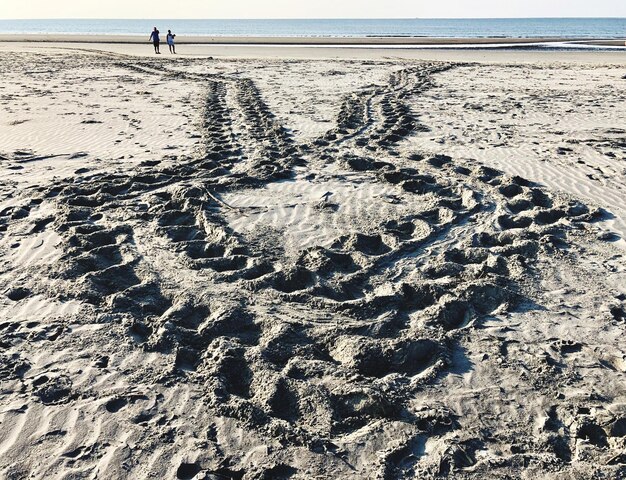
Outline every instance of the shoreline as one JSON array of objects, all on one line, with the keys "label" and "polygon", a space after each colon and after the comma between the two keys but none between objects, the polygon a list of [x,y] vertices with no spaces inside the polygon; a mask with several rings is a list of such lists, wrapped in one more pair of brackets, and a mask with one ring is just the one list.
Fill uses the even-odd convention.
[{"label": "shoreline", "polygon": [[[179,43],[176,56],[166,53],[160,57],[174,61],[177,58],[265,59],[283,60],[287,59],[310,60],[427,61],[534,64],[560,63],[622,65],[626,56],[626,48],[580,48],[568,46],[564,48],[536,48],[532,45],[506,46],[475,46],[471,47],[459,45],[422,46],[366,45],[286,45],[222,44],[183,44]],[[154,57],[152,45],[146,42],[133,44],[64,42],[4,42],[0,40],[0,52],[49,52],[65,53],[84,51],[145,58]]]},{"label": "shoreline", "polygon": [[[462,38],[448,37],[371,36],[365,37],[266,37],[252,36],[248,37],[236,36],[199,36],[182,36],[176,43],[180,45],[267,45],[328,46],[332,45],[347,46],[353,45],[360,46],[372,45],[377,46],[410,46],[469,45],[522,45],[542,43],[564,43],[599,46],[625,46],[626,39],[614,39],[571,37],[531,37],[519,38],[497,37]],[[41,43],[84,43],[107,44],[144,44],[149,42],[144,37],[136,35],[44,34],[0,34],[0,42]]]}]

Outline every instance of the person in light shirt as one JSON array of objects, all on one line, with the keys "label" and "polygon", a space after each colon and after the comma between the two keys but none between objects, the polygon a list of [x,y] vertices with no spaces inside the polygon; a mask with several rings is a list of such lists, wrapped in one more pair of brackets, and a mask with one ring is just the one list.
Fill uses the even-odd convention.
[{"label": "person in light shirt", "polygon": [[175,47],[175,40],[176,35],[171,32],[171,30],[168,30],[168,33],[166,37],[167,45],[168,43],[170,53],[176,54]]}]

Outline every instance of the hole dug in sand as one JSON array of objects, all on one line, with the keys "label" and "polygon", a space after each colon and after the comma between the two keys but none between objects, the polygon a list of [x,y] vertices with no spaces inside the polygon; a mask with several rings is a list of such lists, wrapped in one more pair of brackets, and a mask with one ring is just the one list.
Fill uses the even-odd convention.
[{"label": "hole dug in sand", "polygon": [[340,247],[347,251],[358,251],[366,255],[375,256],[382,255],[389,252],[391,248],[383,239],[382,235],[367,235],[358,233],[347,237],[342,237],[335,247]]},{"label": "hole dug in sand", "polygon": [[345,336],[338,339],[329,350],[332,358],[348,368],[353,369],[366,376],[380,378],[392,374],[399,374],[411,377],[417,375],[425,370],[434,363],[441,353],[441,347],[434,341],[426,339],[416,340],[403,340],[377,339],[369,337]]},{"label": "hole dug in sand", "polygon": [[30,296],[33,293],[29,289],[22,287],[16,287],[8,290],[5,294],[9,299],[16,302],[24,299]]},{"label": "hole dug in sand", "polygon": [[304,268],[297,266],[292,267],[277,273],[274,279],[273,284],[274,288],[279,291],[285,293],[292,293],[306,289],[312,286],[315,282],[315,276],[309,271]]},{"label": "hole dug in sand", "polygon": [[123,398],[116,398],[107,402],[105,406],[106,410],[111,413],[116,413],[121,410],[121,409],[127,405],[127,400]]},{"label": "hole dug in sand", "polygon": [[435,319],[431,321],[432,324],[441,326],[447,331],[456,330],[468,324],[474,315],[474,309],[468,302],[460,300],[446,300],[439,306]]},{"label": "hole dug in sand", "polygon": [[183,462],[177,469],[176,478],[180,480],[192,480],[196,475],[202,471],[201,465],[197,463],[187,463]]}]

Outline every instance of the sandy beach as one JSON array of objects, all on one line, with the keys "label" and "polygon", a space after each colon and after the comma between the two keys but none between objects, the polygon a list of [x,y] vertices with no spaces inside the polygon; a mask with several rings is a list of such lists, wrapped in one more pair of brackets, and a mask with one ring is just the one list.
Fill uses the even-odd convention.
[{"label": "sandy beach", "polygon": [[[461,38],[439,37],[383,36],[356,37],[352,36],[340,37],[312,37],[214,36],[185,35],[178,37],[177,43],[183,45],[265,45],[328,46],[397,46],[401,47],[414,46],[503,45],[523,45],[527,44],[556,43],[624,47],[626,39],[613,39],[569,37],[538,37],[522,38],[488,37],[477,38],[473,37]],[[70,43],[134,45],[146,43],[144,36],[130,35],[38,34],[0,34],[0,42],[35,43]]]},{"label": "sandy beach", "polygon": [[626,478],[626,52],[499,49],[427,49],[180,44],[179,55],[154,55],[150,44],[70,42],[66,39],[0,39],[0,479],[124,478],[245,479],[547,478],[552,479]]}]

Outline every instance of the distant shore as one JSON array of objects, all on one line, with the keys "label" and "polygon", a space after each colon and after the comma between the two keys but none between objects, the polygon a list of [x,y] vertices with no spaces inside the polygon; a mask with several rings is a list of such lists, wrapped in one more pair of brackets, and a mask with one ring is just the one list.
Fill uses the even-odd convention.
[{"label": "distant shore", "polygon": [[[218,45],[228,44],[243,45],[307,45],[314,46],[321,45],[358,46],[363,45],[386,46],[398,46],[477,45],[519,45],[549,43],[575,43],[585,45],[610,46],[625,46],[626,39],[594,39],[575,37],[512,38],[496,37],[468,38],[432,37],[391,36],[377,37],[373,36],[363,37],[275,37],[231,36],[190,36],[178,35],[177,44]],[[71,34],[0,34],[0,42],[86,43],[103,44],[142,44],[147,43],[148,34],[144,37],[136,35],[93,35]]]}]

